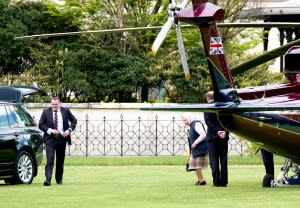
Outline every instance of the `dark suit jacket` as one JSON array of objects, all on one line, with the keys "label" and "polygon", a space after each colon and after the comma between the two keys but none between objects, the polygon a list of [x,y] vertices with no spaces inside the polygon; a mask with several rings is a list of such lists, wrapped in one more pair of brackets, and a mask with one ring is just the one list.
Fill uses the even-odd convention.
[{"label": "dark suit jacket", "polygon": [[[51,107],[46,109],[44,109],[39,122],[39,129],[41,129],[44,133],[43,140],[44,138],[44,143],[47,144],[51,139],[52,138],[51,135],[47,134],[47,130],[50,128],[52,128],[53,116],[52,108]],[[63,130],[65,131],[70,128],[74,131],[76,127],[77,121],[77,120],[75,117],[68,108],[60,107],[61,115],[62,113],[63,125]],[[71,138],[69,135],[66,139],[69,145],[71,145]],[[70,121],[70,126],[69,124]]]},{"label": "dark suit jacket", "polygon": [[[217,131],[224,131],[224,129],[220,123],[218,119],[216,114],[214,113],[209,113],[205,112],[204,115],[205,122],[207,126],[207,134],[206,134],[208,141],[210,141],[215,140],[219,138],[217,133],[219,132]],[[226,131],[226,139],[228,142],[229,138],[229,133],[230,132]]]}]

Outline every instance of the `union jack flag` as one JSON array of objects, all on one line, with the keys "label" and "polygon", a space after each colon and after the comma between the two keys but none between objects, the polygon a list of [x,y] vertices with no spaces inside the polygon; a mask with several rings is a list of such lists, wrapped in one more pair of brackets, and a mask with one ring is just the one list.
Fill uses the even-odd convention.
[{"label": "union jack flag", "polygon": [[212,55],[217,55],[224,54],[224,50],[222,42],[221,37],[211,37],[210,42],[210,50],[209,54]]}]

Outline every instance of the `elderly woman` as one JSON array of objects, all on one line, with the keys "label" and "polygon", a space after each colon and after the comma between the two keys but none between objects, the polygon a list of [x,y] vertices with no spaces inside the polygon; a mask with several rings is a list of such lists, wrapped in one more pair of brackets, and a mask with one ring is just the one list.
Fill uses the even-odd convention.
[{"label": "elderly woman", "polygon": [[207,157],[208,150],[208,146],[206,138],[206,134],[204,130],[202,122],[198,120],[196,120],[192,114],[187,114],[187,113],[182,116],[183,122],[188,128],[189,129],[188,134],[188,140],[191,154],[189,162],[189,170],[195,170],[197,178],[198,179],[195,185],[206,185],[206,182],[202,173],[202,169],[204,169],[208,167],[208,155]]}]

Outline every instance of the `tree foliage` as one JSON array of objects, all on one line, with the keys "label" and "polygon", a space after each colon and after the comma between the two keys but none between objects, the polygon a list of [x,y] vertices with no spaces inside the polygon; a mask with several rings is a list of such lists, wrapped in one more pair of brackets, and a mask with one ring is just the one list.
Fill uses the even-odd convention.
[{"label": "tree foliage", "polygon": [[0,26],[1,30],[0,35],[1,44],[0,49],[0,75],[12,74],[17,76],[27,72],[35,65],[36,61],[33,55],[33,50],[37,51],[44,48],[43,42],[51,42],[51,40],[61,38],[44,39],[40,41],[34,39],[28,40],[16,40],[15,36],[30,35],[35,34],[56,32],[77,31],[79,30],[79,25],[77,21],[78,17],[76,13],[65,13],[55,8],[50,4],[44,4],[41,2],[18,2],[14,4],[8,1],[1,0],[1,5],[0,9],[1,15]]},{"label": "tree foliage", "polygon": [[116,52],[100,49],[96,47],[87,46],[83,47],[79,44],[75,44],[71,45],[58,40],[55,45],[44,50],[47,56],[40,54],[39,59],[39,63],[34,68],[35,76],[42,75],[48,80],[44,86],[50,94],[59,96],[64,101],[70,101],[72,93],[79,102],[116,101],[123,102],[136,101],[136,97],[132,97],[132,93],[137,91],[140,86],[142,86],[148,73],[147,63],[141,58],[136,56],[126,55]]},{"label": "tree foliage", "polygon": [[[78,36],[64,36],[25,40],[14,40],[15,36],[29,35],[33,34],[87,30],[146,26],[151,25],[163,25],[167,19],[169,0],[92,0],[84,3],[80,0],[66,0],[64,6],[46,2],[23,2],[13,3],[8,0],[0,0],[0,42],[0,73],[2,84],[22,84],[39,86],[51,95],[57,95],[64,101],[93,102],[124,102],[153,101],[163,93],[164,101],[175,102],[205,102],[204,94],[211,89],[211,85],[205,56],[203,50],[198,29],[182,29],[187,54],[193,81],[185,82],[183,72],[179,57],[176,35],[173,29],[169,34],[159,51],[157,57],[153,57],[150,52],[151,45],[158,34],[157,30],[105,33],[100,33]],[[254,38],[238,29],[221,29],[221,31],[230,66],[247,59],[246,51],[257,43],[260,37]],[[246,0],[240,1],[236,0],[222,1],[215,0],[210,2],[218,4],[226,10],[226,21],[235,21],[239,13],[245,4]],[[268,80],[257,76],[262,70],[267,75],[266,65],[256,71],[247,73],[248,79],[245,75],[238,77],[238,86],[245,86],[249,84],[263,84],[268,81],[281,80],[280,76],[269,76]],[[243,45],[239,44],[240,37],[248,41]],[[150,93],[154,89],[158,89],[156,93]]]},{"label": "tree foliage", "polygon": [[9,0],[0,0],[0,14],[1,12],[0,21],[0,43],[1,41],[0,49],[0,76],[9,73],[9,72],[15,74],[20,74],[30,68],[31,64],[31,58],[28,52],[30,44],[23,41],[15,41],[14,38],[15,34],[19,34],[26,30],[26,24],[25,26],[19,16],[19,12],[22,11],[22,7],[11,5]]}]

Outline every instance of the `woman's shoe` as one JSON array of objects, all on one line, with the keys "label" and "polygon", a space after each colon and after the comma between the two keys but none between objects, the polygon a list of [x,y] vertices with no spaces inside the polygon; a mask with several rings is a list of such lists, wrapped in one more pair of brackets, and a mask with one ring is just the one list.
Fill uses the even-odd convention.
[{"label": "woman's shoe", "polygon": [[198,181],[197,181],[195,185],[206,185],[206,181],[200,181],[202,182]]},{"label": "woman's shoe", "polygon": [[206,185],[206,181],[203,181],[198,184],[200,185]]}]

